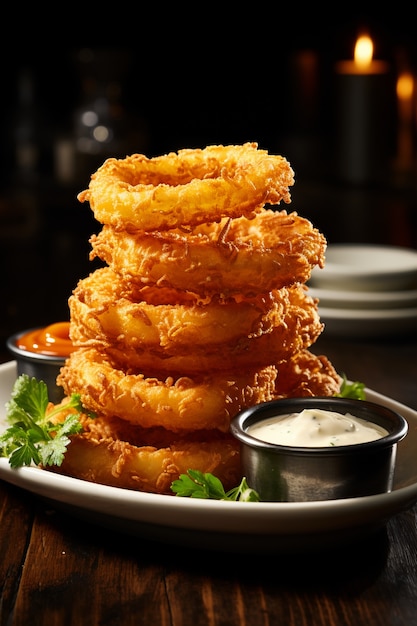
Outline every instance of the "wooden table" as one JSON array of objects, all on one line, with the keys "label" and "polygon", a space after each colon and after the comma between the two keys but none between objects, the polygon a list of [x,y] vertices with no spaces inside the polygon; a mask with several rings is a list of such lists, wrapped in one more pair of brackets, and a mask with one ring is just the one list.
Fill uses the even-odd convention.
[{"label": "wooden table", "polygon": [[[1,583],[0,626],[128,625],[173,626],[226,625],[345,626],[411,626],[417,623],[417,506],[397,515],[381,530],[352,546],[341,545],[328,552],[275,556],[218,552],[184,548],[126,536],[83,521],[54,508],[38,497],[0,481],[0,579]],[[373,389],[417,409],[417,343],[415,337],[360,341],[326,338],[324,334],[313,348],[318,352],[327,354],[339,370],[343,370],[349,378],[364,381]]]}]

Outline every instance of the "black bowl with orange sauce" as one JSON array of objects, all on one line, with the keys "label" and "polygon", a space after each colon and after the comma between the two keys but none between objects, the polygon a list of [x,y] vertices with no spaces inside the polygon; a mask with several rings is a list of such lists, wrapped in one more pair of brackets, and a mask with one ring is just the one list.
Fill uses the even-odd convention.
[{"label": "black bowl with orange sauce", "polygon": [[56,386],[56,379],[66,359],[74,349],[69,336],[69,322],[57,322],[45,327],[29,329],[15,334],[7,339],[6,345],[9,351],[16,361],[18,376],[24,374],[45,382],[48,389],[49,400],[54,403],[59,403],[64,397],[63,388]]}]

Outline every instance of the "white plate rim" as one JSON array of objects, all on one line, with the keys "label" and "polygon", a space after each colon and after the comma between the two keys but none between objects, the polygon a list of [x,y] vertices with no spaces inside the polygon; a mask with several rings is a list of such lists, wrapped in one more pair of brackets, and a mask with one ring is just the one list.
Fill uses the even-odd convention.
[{"label": "white plate rim", "polygon": [[408,320],[417,319],[417,307],[398,308],[388,309],[354,309],[331,307],[321,306],[319,302],[318,309],[321,318],[349,320],[372,320],[376,321],[380,320],[387,321]]},{"label": "white plate rim", "polygon": [[[337,275],[378,276],[390,276],[413,273],[417,272],[417,251],[413,249],[399,246],[387,246],[375,244],[329,244],[326,249],[326,261],[324,269],[328,275],[331,272]],[[375,253],[387,259],[389,263],[381,265],[381,263],[371,267],[354,263],[350,264],[347,260],[352,258],[352,253],[354,253],[354,257],[359,258],[366,256],[368,260],[370,254]],[[346,254],[346,260],[342,263],[340,260],[340,253]],[[393,263],[394,258],[398,263]]]},{"label": "white plate rim", "polygon": [[[207,547],[212,543],[219,550],[267,552],[272,551],[284,552],[293,549],[307,549],[314,543],[315,549],[331,541],[368,531],[384,524],[394,515],[412,506],[417,500],[417,481],[395,489],[391,492],[365,497],[333,501],[298,503],[241,503],[190,499],[144,493],[91,483],[32,467],[11,469],[7,459],[0,457],[0,479],[33,493],[57,505],[63,505],[76,514],[81,511],[98,524],[141,537],[151,534],[153,538],[169,543],[200,544],[203,536]],[[15,378],[16,366],[14,360],[0,365],[0,427],[4,427],[4,399],[8,399]],[[367,388],[368,398],[397,410],[415,425],[415,438],[417,441],[417,411]],[[407,441],[408,434],[397,450]]]},{"label": "white plate rim", "polygon": [[380,337],[403,336],[417,333],[417,308],[397,309],[383,309],[377,310],[322,307],[319,302],[318,311],[321,320],[324,324],[324,333],[328,336],[333,335],[343,337]]},{"label": "white plate rim", "polygon": [[367,291],[352,291],[309,287],[308,293],[310,296],[319,300],[319,305],[328,306],[325,302],[337,302],[337,307],[333,305],[328,308],[340,308],[339,305],[349,303],[348,309],[353,309],[356,305],[360,305],[361,310],[367,308],[374,310],[378,306],[383,306],[387,309],[389,304],[403,305],[405,309],[407,304],[411,309],[414,304],[417,308],[417,290],[413,289],[397,291],[381,291],[377,292]]}]

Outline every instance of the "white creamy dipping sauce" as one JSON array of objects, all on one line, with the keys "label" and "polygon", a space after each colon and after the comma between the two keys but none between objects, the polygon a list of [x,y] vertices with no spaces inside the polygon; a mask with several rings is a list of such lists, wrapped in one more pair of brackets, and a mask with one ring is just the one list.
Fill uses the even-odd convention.
[{"label": "white creamy dipping sauce", "polygon": [[310,447],[323,447],[349,445],[377,440],[388,434],[387,430],[380,426],[349,414],[344,415],[339,413],[320,409],[306,409],[298,413],[294,413],[286,415],[272,417],[252,425],[247,430],[248,434],[263,441],[280,445]]}]

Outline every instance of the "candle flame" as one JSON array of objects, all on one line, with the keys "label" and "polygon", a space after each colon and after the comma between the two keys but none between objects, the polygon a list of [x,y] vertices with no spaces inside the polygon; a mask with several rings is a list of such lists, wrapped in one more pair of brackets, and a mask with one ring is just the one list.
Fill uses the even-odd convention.
[{"label": "candle flame", "polygon": [[355,46],[354,57],[355,62],[357,66],[363,69],[368,67],[372,61],[373,53],[373,43],[370,37],[366,35],[363,35],[358,38]]}]

